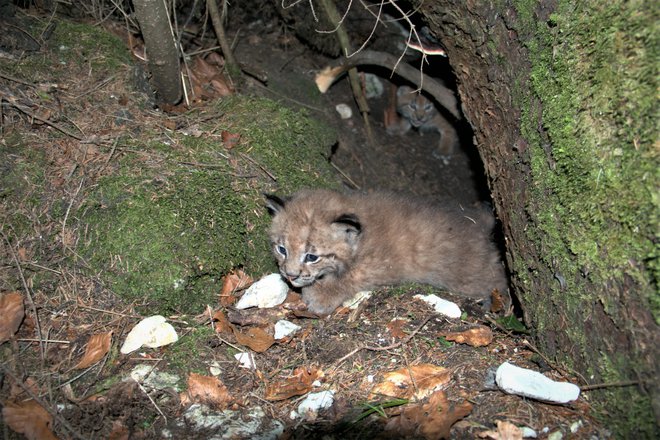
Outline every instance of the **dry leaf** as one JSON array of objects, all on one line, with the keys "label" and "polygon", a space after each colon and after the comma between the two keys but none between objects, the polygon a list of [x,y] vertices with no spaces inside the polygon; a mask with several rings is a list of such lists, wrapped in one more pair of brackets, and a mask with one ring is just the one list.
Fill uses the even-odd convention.
[{"label": "dry leaf", "polygon": [[454,341],[458,343],[465,344],[476,347],[485,346],[489,345],[493,339],[493,334],[491,328],[484,326],[479,326],[460,332],[456,332],[440,333],[449,341]]},{"label": "dry leaf", "polygon": [[321,72],[319,72],[315,78],[315,82],[318,88],[321,93],[325,93],[329,88],[337,77],[345,70],[345,67],[340,66],[338,67],[329,67],[324,68]]},{"label": "dry leaf", "polygon": [[305,394],[311,390],[313,382],[324,375],[323,371],[315,367],[308,368],[304,367],[294,369],[293,376],[281,381],[267,384],[264,397],[268,401],[278,401],[287,399],[291,397]]},{"label": "dry leaf", "polygon": [[12,292],[0,296],[0,316],[3,316],[0,320],[0,344],[11,338],[17,331],[25,315],[23,303],[23,296],[17,292]]},{"label": "dry leaf", "polygon": [[185,405],[192,403],[203,403],[218,409],[223,409],[228,407],[231,402],[232,398],[226,387],[217,377],[200,375],[195,373],[191,373],[188,378],[188,389],[180,395],[182,404]]},{"label": "dry leaf", "polygon": [[227,333],[231,334],[234,328],[225,315],[220,309],[214,313],[212,318],[215,323],[215,329],[216,333]]},{"label": "dry leaf", "polygon": [[478,436],[481,438],[496,440],[523,440],[523,431],[515,425],[507,421],[498,420],[496,421],[497,429],[496,431],[490,430],[479,433]]},{"label": "dry leaf", "polygon": [[84,369],[94,364],[102,359],[110,350],[112,339],[112,331],[109,332],[92,335],[87,343],[85,354],[79,362],[73,369]]},{"label": "dry leaf", "polygon": [[503,312],[507,313],[506,306],[510,301],[507,297],[509,295],[500,293],[498,289],[494,289],[491,293],[491,302],[490,311],[493,313]]},{"label": "dry leaf", "polygon": [[57,438],[50,429],[52,425],[52,417],[43,407],[33,400],[29,400],[18,403],[7,402],[2,410],[2,414],[5,424],[18,433],[24,434],[28,440],[57,440]]},{"label": "dry leaf", "polygon": [[385,428],[390,431],[394,431],[403,438],[421,435],[427,439],[449,439],[451,426],[457,421],[468,415],[472,411],[472,406],[467,400],[457,404],[448,400],[444,391],[437,391],[429,397],[428,402],[419,404],[409,405],[403,408],[400,416],[391,418]]},{"label": "dry leaf", "polygon": [[223,145],[226,149],[231,149],[235,147],[238,143],[241,137],[240,133],[233,133],[226,130],[221,131],[221,137]]},{"label": "dry leaf", "polygon": [[398,319],[394,319],[388,323],[386,327],[389,331],[392,337],[399,339],[404,338],[407,334],[403,331],[403,327],[407,322],[404,320]]},{"label": "dry leaf", "polygon": [[[243,289],[253,283],[253,279],[248,275],[239,269],[235,269],[224,277],[223,282],[222,290],[220,294],[220,304],[223,306],[233,305],[236,300],[234,293],[239,290]],[[224,141],[224,134],[223,136],[223,143]]]},{"label": "dry leaf", "polygon": [[234,334],[238,342],[243,345],[247,346],[255,352],[263,352],[275,343],[274,338],[262,329],[257,327],[249,329],[246,333],[241,333],[238,329],[234,329]]},{"label": "dry leaf", "polygon": [[383,396],[398,398],[405,398],[409,399],[413,397],[421,399],[431,394],[449,382],[451,373],[448,369],[430,364],[420,364],[404,368],[391,372],[385,374],[382,382],[374,386],[370,394],[370,399],[375,400]]}]

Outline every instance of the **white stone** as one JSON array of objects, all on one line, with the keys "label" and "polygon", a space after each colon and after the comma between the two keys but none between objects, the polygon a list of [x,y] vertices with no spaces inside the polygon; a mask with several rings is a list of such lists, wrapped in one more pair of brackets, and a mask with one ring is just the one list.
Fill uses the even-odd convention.
[{"label": "white stone", "polygon": [[[205,431],[205,438],[210,440],[235,439],[277,440],[284,431],[284,425],[277,420],[270,418],[260,406],[253,407],[245,411],[236,411],[230,410],[214,411],[205,405],[199,404],[192,404],[182,416],[193,430]],[[212,435],[208,436],[208,431],[212,431]],[[194,435],[189,437],[200,437]]]},{"label": "white stone", "polygon": [[252,307],[265,308],[274,307],[283,303],[287,296],[288,291],[288,287],[279,273],[273,273],[262,278],[251,285],[235,305],[236,309],[244,309]]},{"label": "white stone", "polygon": [[336,105],[335,109],[339,114],[342,120],[343,119],[350,119],[352,116],[352,110],[347,104],[341,103]]},{"label": "white stone", "polygon": [[241,367],[244,368],[252,369],[256,369],[256,366],[255,366],[253,357],[251,353],[243,352],[234,355],[235,359],[239,362]]},{"label": "white stone", "polygon": [[301,329],[301,327],[289,321],[285,320],[280,320],[275,324],[274,329],[274,339],[277,340],[284,338],[292,334]]},{"label": "white stone", "polygon": [[436,312],[442,314],[451,318],[460,318],[462,313],[458,305],[450,301],[445,300],[433,294],[425,295],[418,294],[413,297],[417,298],[425,302],[434,307]]},{"label": "white stone", "polygon": [[580,391],[579,387],[571,383],[565,382],[557,382],[552,380],[540,373],[532,370],[521,368],[507,362],[505,362],[498,367],[496,374],[496,382],[499,388],[508,393],[527,397],[548,402],[559,403],[566,403],[575,400],[579,397]]},{"label": "white stone", "polygon": [[294,418],[302,417],[309,420],[315,418],[320,410],[330,408],[334,402],[334,391],[331,390],[321,391],[322,392],[309,393],[297,408],[296,413],[298,417]]},{"label": "white stone", "polygon": [[174,343],[178,340],[178,336],[175,330],[171,324],[167,323],[165,318],[159,315],[155,315],[143,319],[137,324],[133,328],[127,336],[125,341],[120,350],[121,354],[128,354],[138,349],[143,346],[154,348]]}]

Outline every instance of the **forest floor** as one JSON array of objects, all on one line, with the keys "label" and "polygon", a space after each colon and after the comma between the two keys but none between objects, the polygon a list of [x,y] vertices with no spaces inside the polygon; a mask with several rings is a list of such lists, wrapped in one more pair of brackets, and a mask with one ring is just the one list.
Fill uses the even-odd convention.
[{"label": "forest floor", "polygon": [[[504,325],[471,301],[442,294],[457,303],[463,312],[460,319],[443,317],[413,296],[429,291],[421,285],[381,290],[354,310],[343,308],[326,319],[307,316],[295,308],[300,298],[291,293],[284,305],[263,311],[238,311],[219,301],[193,316],[167,316],[179,335],[178,343],[121,355],[119,349],[129,331],[142,317],[132,303],[97,285],[93,276],[80,269],[81,261],[69,258],[77,242],[54,211],[68,213],[100,176],[117,172],[112,163],[120,152],[71,137],[71,132],[84,131],[87,139],[115,138],[125,128],[121,123],[101,129],[101,118],[123,112],[135,124],[158,130],[170,129],[167,115],[145,107],[130,86],[92,70],[73,70],[63,75],[54,77],[20,78],[0,73],[0,90],[3,94],[2,162],[0,270],[2,325],[17,328],[0,346],[0,401],[3,407],[3,438],[145,438],[441,438],[520,439],[522,426],[534,430],[538,438],[608,438],[607,430],[592,418],[588,394],[569,404],[557,405],[506,394],[494,384],[494,370],[505,361],[542,372],[552,379],[582,384],[581,380],[536,352],[529,332]],[[324,95],[309,101],[298,84],[308,82],[329,61],[286,35],[278,25],[252,33],[246,26],[234,53],[238,59],[268,74],[267,84],[250,79],[241,93],[259,94],[305,112],[334,126],[339,139],[331,160],[346,187],[365,190],[383,188],[441,198],[452,197],[465,204],[484,202],[486,191],[469,144],[447,163],[433,156],[433,138],[413,132],[399,138],[386,135],[381,114],[388,105],[388,79],[384,96],[370,101],[374,142],[369,142],[345,78]],[[30,153],[43,157],[42,187],[16,186],[5,179],[21,167],[30,168]],[[292,336],[272,341],[272,320],[286,318],[301,328]],[[318,392],[329,408],[306,412],[299,407],[304,398]],[[6,51],[0,62],[1,71],[24,55],[21,51]],[[117,106],[94,107],[95,95],[116,96]],[[342,120],[334,109],[341,102],[353,107],[354,117]],[[247,352],[254,365],[245,369],[233,355]],[[24,147],[21,154],[14,154],[10,143],[19,133]],[[38,56],[56,64],[57,55],[44,46]],[[21,316],[10,292],[19,293],[26,317]],[[485,340],[462,333],[464,344],[457,333],[475,329]],[[38,209],[26,201],[38,196]],[[86,54],[91,60],[105,54]]]}]

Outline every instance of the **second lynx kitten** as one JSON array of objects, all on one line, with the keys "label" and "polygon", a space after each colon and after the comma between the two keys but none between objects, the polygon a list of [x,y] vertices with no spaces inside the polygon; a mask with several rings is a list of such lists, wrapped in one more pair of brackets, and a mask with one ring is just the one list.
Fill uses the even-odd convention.
[{"label": "second lynx kitten", "polygon": [[401,117],[398,124],[390,125],[387,129],[387,133],[401,135],[407,132],[413,127],[418,129],[420,133],[429,132],[434,132],[440,134],[440,139],[437,148],[438,155],[446,157],[451,156],[455,151],[458,144],[458,135],[454,126],[438,111],[433,102],[420,93],[416,92],[409,86],[401,86],[397,89],[396,96],[396,108],[397,112]]},{"label": "second lynx kitten", "polygon": [[488,300],[493,289],[498,289],[502,294],[507,295],[507,281],[498,251],[489,238],[494,221],[489,212],[476,209],[469,212],[457,209],[441,208],[413,199],[386,193],[362,194],[346,194],[325,190],[303,190],[288,198],[267,195],[267,207],[273,216],[270,234],[274,254],[278,262],[281,274],[295,287],[302,289],[303,300],[311,311],[320,314],[329,314],[358,291],[410,281],[434,285],[468,297]]}]

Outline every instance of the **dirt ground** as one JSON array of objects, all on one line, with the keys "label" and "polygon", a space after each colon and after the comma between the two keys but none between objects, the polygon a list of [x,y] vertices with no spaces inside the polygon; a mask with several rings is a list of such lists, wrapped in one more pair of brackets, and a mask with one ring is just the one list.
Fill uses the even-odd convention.
[{"label": "dirt ground", "polygon": [[[503,393],[493,383],[494,370],[505,361],[543,372],[557,381],[583,382],[536,352],[529,335],[506,327],[468,301],[443,293],[443,297],[454,300],[464,313],[459,320],[440,316],[413,296],[429,290],[419,286],[379,291],[356,310],[341,310],[326,319],[309,318],[295,310],[296,297],[263,316],[249,313],[237,316],[231,308],[214,305],[212,312],[228,316],[234,329],[268,328],[274,319],[284,317],[301,327],[298,333],[254,354],[256,369],[241,368],[232,355],[245,346],[230,329],[222,331],[203,310],[197,318],[198,327],[216,328],[197,337],[183,368],[170,369],[175,364],[170,347],[147,349],[128,355],[117,355],[118,346],[139,318],[132,307],[86,277],[64,255],[60,224],[33,223],[33,235],[17,237],[3,215],[0,287],[4,295],[13,290],[30,292],[25,319],[12,339],[0,345],[0,400],[3,406],[3,438],[47,438],[51,431],[59,438],[269,438],[273,421],[279,421],[283,439],[328,438],[441,438],[520,438],[518,433],[504,433],[508,423],[535,430],[539,438],[608,438],[608,432],[592,418],[587,393],[571,404],[554,405]],[[371,189],[384,188],[440,198],[452,197],[466,204],[487,201],[487,192],[468,132],[462,150],[447,163],[433,156],[433,138],[413,132],[399,138],[386,135],[381,114],[388,103],[387,88],[384,96],[370,101],[374,143],[368,141],[346,80],[342,78],[325,96],[308,99],[300,82],[311,82],[314,74],[329,61],[292,38],[275,22],[264,32],[252,31],[246,22],[234,52],[240,61],[267,73],[267,84],[250,79],[244,93],[260,94],[323,119],[335,127],[339,138],[331,160],[348,188]],[[97,170],[84,185],[93,185],[93,178],[109,172],[107,151],[97,152],[64,135],[56,148],[45,148],[57,124],[50,114],[40,114],[41,120],[3,104],[4,136],[21,129],[31,148],[48,156],[48,168],[42,171],[52,190],[42,203],[43,209],[66,208],[76,193],[79,180],[71,179],[76,170]],[[122,380],[141,363],[159,371],[203,371],[219,380],[196,394],[176,386]],[[431,375],[441,377],[441,404],[431,409],[424,406],[432,389],[426,389],[420,378],[395,386],[394,394],[373,393],[374,385],[383,383],[388,373],[427,364],[441,368]],[[188,418],[190,407],[201,402],[217,412],[232,411],[235,419],[260,425],[249,434],[232,434],[217,425],[200,425]],[[89,334],[112,331],[113,354],[84,369],[74,369],[89,344]],[[95,93],[104,93],[104,78],[93,77],[70,82],[58,105],[65,113],[81,110],[78,96],[89,92],[88,84],[98,84]],[[334,390],[334,405],[302,418],[290,417],[308,391]],[[448,333],[477,328],[488,328],[494,337],[485,346],[473,346],[450,341]],[[129,99],[122,103],[139,124],[164,124],[159,115]],[[4,75],[0,80],[4,103],[26,91],[24,84]],[[200,332],[189,325],[193,317],[168,316],[183,341]],[[11,418],[30,400],[43,409],[28,411],[22,423]],[[334,110],[340,102],[353,107],[354,117],[344,121]],[[87,120],[75,119],[92,133],[97,114],[90,110]],[[180,376],[178,380],[192,390],[194,379]],[[24,217],[29,223],[43,217],[26,211]],[[46,272],[50,281],[29,289]],[[3,195],[3,210],[20,210],[21,206],[8,206]],[[111,90],[119,96],[131,96],[127,90]],[[298,386],[302,392],[290,394],[285,389]],[[220,389],[227,394],[222,400],[214,393]],[[255,418],[251,415],[258,406],[263,414]],[[272,398],[273,389],[287,397]],[[29,426],[45,426],[43,432]],[[435,413],[439,420],[427,422]]]}]

